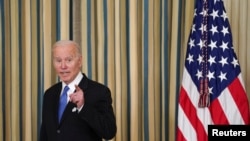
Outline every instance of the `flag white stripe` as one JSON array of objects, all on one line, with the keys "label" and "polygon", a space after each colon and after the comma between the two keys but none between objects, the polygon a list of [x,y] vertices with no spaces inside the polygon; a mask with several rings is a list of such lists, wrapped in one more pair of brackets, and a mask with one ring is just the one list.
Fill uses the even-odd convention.
[{"label": "flag white stripe", "polygon": [[[233,50],[232,37],[230,31],[230,25],[228,20],[219,15],[225,14],[223,1],[219,0],[214,1],[206,0],[196,0],[195,13],[192,28],[189,37],[189,43],[187,43],[187,48],[185,64],[183,70],[183,74],[180,97],[179,110],[178,114],[182,116],[177,118],[181,124],[178,123],[178,133],[177,139],[181,141],[186,138],[189,141],[197,140],[202,141],[207,141],[208,133],[208,125],[221,124],[249,124],[249,104],[244,91],[245,87],[241,75],[240,65],[236,66],[230,61],[238,61],[236,55]],[[198,105],[200,98],[200,83],[204,84],[199,78],[208,78],[208,84],[202,85],[202,89],[208,87],[213,97],[209,107],[199,108]],[[218,33],[214,33],[214,26],[219,29],[223,29],[223,30],[218,30]],[[226,35],[224,30],[224,29],[228,30]]]},{"label": "flag white stripe", "polygon": [[179,103],[178,120],[178,124],[179,130],[180,130],[187,141],[197,141],[197,137],[195,129],[193,127],[190,122],[188,118],[185,114],[180,104]]},{"label": "flag white stripe", "polygon": [[244,91],[245,89],[246,91],[245,86],[244,84],[245,84],[242,77],[242,73],[241,72],[238,76],[238,78],[241,84],[244,89]]},{"label": "flag white stripe", "polygon": [[189,74],[186,69],[185,67],[184,70],[183,76],[184,76],[183,80],[184,80],[182,85],[183,87],[187,93],[192,102],[192,103],[196,109],[197,111],[197,113],[196,113],[199,119],[203,124],[203,125],[205,129],[207,134],[207,126],[208,124],[212,124],[213,123],[211,119],[211,115],[209,109],[207,108],[200,108],[198,107],[199,93]]},{"label": "flag white stripe", "polygon": [[241,114],[239,110],[238,111],[238,107],[235,102],[228,88],[226,88],[218,98],[219,102],[220,102],[221,106],[224,111],[229,122],[229,124],[244,124],[244,122],[241,116]]}]

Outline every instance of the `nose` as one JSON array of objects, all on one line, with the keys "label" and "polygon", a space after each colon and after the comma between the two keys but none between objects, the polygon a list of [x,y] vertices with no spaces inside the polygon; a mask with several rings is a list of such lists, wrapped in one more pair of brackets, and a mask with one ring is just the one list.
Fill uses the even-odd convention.
[{"label": "nose", "polygon": [[61,68],[66,68],[67,66],[66,61],[62,61],[61,64]]}]

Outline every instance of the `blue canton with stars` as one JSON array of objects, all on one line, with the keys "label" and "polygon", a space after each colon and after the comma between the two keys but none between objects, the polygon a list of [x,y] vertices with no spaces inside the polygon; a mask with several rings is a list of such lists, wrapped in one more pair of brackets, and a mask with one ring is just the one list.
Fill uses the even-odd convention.
[{"label": "blue canton with stars", "polygon": [[[190,75],[199,92],[200,82],[201,78],[207,77],[209,81],[208,85],[209,89],[210,99],[211,101],[219,96],[224,89],[238,76],[241,70],[240,69],[239,63],[233,48],[232,37],[231,31],[227,15],[226,14],[223,1],[221,0],[207,0],[207,11],[203,6],[203,0],[199,0],[196,4],[195,13],[192,27],[188,41],[188,45],[185,63],[185,66]],[[206,52],[207,60],[207,74],[203,75],[204,71],[202,63],[204,67],[204,56],[202,56],[202,48],[205,47],[205,42],[202,37],[205,33],[207,36],[207,48]],[[204,25],[203,15],[207,15],[207,21]],[[207,30],[201,30],[205,28]]]}]

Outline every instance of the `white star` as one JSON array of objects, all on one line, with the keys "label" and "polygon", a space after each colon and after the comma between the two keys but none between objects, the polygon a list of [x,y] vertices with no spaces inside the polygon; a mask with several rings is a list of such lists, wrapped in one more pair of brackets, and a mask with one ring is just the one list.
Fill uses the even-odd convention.
[{"label": "white star", "polygon": [[214,48],[218,48],[217,47],[216,45],[217,41],[213,42],[211,39],[211,43],[207,46],[211,47],[211,52]]},{"label": "white star", "polygon": [[218,9],[217,11],[213,10],[212,14],[209,14],[213,17],[213,21],[216,17],[220,17],[218,15]]},{"label": "white star", "polygon": [[203,61],[203,58],[200,54],[197,60],[199,63],[200,65]]},{"label": "white star", "polygon": [[209,89],[209,94],[213,94],[212,91],[213,87],[210,88],[209,86],[208,91]]},{"label": "white star", "polygon": [[222,64],[222,68],[225,64],[228,64],[227,60],[228,58],[227,57],[225,58],[222,56],[220,61],[218,62]]},{"label": "white star", "polygon": [[224,52],[226,48],[227,50],[228,48],[227,44],[228,46],[228,41],[226,44],[223,40],[222,43],[223,44],[219,47],[223,49]]},{"label": "white star", "polygon": [[220,78],[221,82],[225,79],[226,80],[227,80],[226,75],[226,73],[224,73],[220,72],[220,75],[218,77]]},{"label": "white star", "polygon": [[196,45],[200,46],[200,48],[201,50],[204,44],[202,40],[200,38],[200,42]]},{"label": "white star", "polygon": [[209,70],[209,74],[208,72],[207,77],[209,78],[209,82],[213,77],[214,80],[215,76],[214,78],[214,72],[210,72]]},{"label": "white star", "polygon": [[229,35],[228,27],[224,27],[223,25],[223,28],[221,32],[222,32],[224,36],[228,33]]},{"label": "white star", "polygon": [[189,64],[194,61],[193,59],[193,55],[190,55],[190,53],[187,59],[189,62]]},{"label": "white star", "polygon": [[218,1],[219,2],[221,0],[214,0],[214,4]]},{"label": "white star", "polygon": [[195,40],[190,39],[188,45],[189,43],[190,49],[195,46],[194,43]]},{"label": "white star", "polygon": [[223,17],[224,21],[228,18],[225,11],[222,12],[224,13],[220,16]]},{"label": "white star", "polygon": [[203,35],[203,32],[207,31],[207,25],[205,25],[201,24],[201,27],[199,29]]},{"label": "white star", "polygon": [[202,12],[200,12],[200,15],[203,15],[205,17],[207,14],[207,10],[203,8]]},{"label": "white star", "polygon": [[212,32],[213,36],[216,31],[218,34],[217,26],[213,26],[212,24],[212,28],[209,30]]},{"label": "white star", "polygon": [[231,62],[234,66],[235,68],[238,64],[239,66],[238,60],[234,58],[233,57],[233,61]]},{"label": "white star", "polygon": [[192,33],[196,31],[195,27],[196,25],[197,24],[193,24],[192,27]]},{"label": "white star", "polygon": [[195,9],[194,12],[194,16],[197,16],[197,9]]},{"label": "white star", "polygon": [[208,62],[210,63],[210,67],[213,63],[216,63],[215,59],[216,57],[217,56],[213,57],[210,55]]},{"label": "white star", "polygon": [[197,70],[196,76],[198,77],[198,81],[201,77],[202,79],[202,71]]}]

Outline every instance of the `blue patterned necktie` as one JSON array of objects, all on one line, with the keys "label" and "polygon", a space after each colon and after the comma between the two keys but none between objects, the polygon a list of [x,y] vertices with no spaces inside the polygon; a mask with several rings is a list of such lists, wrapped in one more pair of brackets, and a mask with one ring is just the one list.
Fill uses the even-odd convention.
[{"label": "blue patterned necktie", "polygon": [[67,92],[69,89],[69,87],[67,86],[65,86],[62,94],[60,98],[59,107],[58,116],[59,122],[60,122],[62,115],[67,104]]}]

